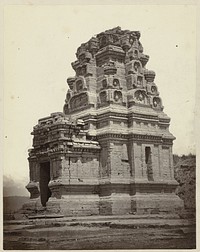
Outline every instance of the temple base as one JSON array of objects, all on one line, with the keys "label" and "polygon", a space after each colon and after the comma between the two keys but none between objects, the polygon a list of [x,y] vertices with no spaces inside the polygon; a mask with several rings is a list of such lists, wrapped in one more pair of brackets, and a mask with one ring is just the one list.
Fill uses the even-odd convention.
[{"label": "temple base", "polygon": [[[51,186],[52,196],[47,200],[45,208],[41,203],[41,196],[34,199],[30,199],[23,207],[23,211],[28,214],[36,214],[40,213],[51,214],[59,214],[65,216],[80,216],[103,215],[117,215],[140,214],[177,214],[184,209],[184,203],[175,193],[175,189],[177,186],[177,181],[169,181],[164,183],[160,181],[156,182],[137,181],[137,182],[129,184],[112,183],[103,185],[95,185],[95,187],[90,185],[84,185],[80,186],[76,185],[65,186],[57,185]],[[67,192],[71,194],[63,194]]]},{"label": "temple base", "polygon": [[131,211],[132,213],[143,214],[171,214],[176,214],[182,210],[183,208],[184,210],[184,204],[182,200],[174,193],[165,194],[155,193],[156,194],[151,193],[143,194],[137,193],[131,197]]},{"label": "temple base", "polygon": [[64,216],[80,216],[103,215],[117,215],[140,214],[176,214],[180,212],[184,209],[184,205],[182,200],[174,193],[165,194],[153,193],[149,193],[145,194],[137,193],[135,195],[131,196],[127,194],[114,193],[108,196],[99,197],[98,195],[66,195],[59,199],[50,197],[45,207],[43,207],[41,203],[40,198],[34,199],[30,199],[23,207],[23,212],[29,215],[40,214],[44,213],[47,214],[61,214]]},{"label": "temple base", "polygon": [[46,209],[48,213],[57,213],[62,214],[65,216],[83,216],[98,215],[99,213],[99,196],[97,195],[65,195],[60,199],[52,198],[49,198],[49,200],[46,205]]},{"label": "temple base", "polygon": [[32,215],[42,213],[45,211],[46,211],[46,207],[43,207],[41,203],[41,199],[39,196],[38,198],[30,199],[24,204],[23,205],[22,209],[19,211],[22,213],[29,216],[30,215]]}]

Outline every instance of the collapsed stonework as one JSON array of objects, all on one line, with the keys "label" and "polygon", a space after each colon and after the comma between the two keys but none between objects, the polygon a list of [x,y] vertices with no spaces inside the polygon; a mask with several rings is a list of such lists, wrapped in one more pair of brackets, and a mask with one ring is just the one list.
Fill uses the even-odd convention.
[{"label": "collapsed stonework", "polygon": [[157,87],[154,82],[155,72],[145,68],[150,56],[144,54],[140,39],[140,32],[125,30],[117,27],[99,34],[80,46],[76,52],[77,60],[71,64],[77,75],[67,79],[69,88],[62,113],[54,113],[47,117],[39,120],[33,131],[33,147],[29,152],[30,183],[26,186],[30,194],[30,200],[23,208],[35,211],[43,209],[51,213],[59,213],[66,216],[81,215],[110,215],[138,213],[171,213],[183,207],[183,201],[174,193],[178,184],[174,178],[172,148],[174,137],[169,131],[170,118],[163,111],[163,106]]}]

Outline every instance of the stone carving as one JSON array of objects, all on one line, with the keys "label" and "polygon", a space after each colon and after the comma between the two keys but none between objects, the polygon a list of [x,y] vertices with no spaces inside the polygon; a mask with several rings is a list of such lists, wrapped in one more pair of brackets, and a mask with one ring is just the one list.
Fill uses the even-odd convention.
[{"label": "stone carving", "polygon": [[155,84],[153,83],[147,83],[146,87],[147,91],[147,94],[154,95],[159,95],[159,93]]},{"label": "stone carving", "polygon": [[115,78],[113,81],[113,86],[116,88],[120,88],[120,84],[119,80]]},{"label": "stone carving", "polygon": [[149,59],[149,56],[148,55],[140,54],[140,60],[141,62],[143,67],[145,67]]},{"label": "stone carving", "polygon": [[144,102],[145,97],[142,91],[139,91],[135,92],[135,98],[136,98],[138,102]]},{"label": "stone carving", "polygon": [[[95,102],[97,105],[97,99],[101,96],[97,93],[102,89],[116,88],[119,88],[125,91],[128,87],[128,90],[146,88],[146,92],[145,96],[147,101],[146,105],[152,106],[151,99],[152,101],[152,96],[158,96],[159,94],[156,86],[152,84],[154,81],[155,75],[155,71],[150,71],[144,68],[150,56],[143,54],[143,48],[140,39],[140,32],[137,31],[121,30],[119,26],[113,29],[103,32],[92,38],[87,42],[82,44],[77,50],[76,57],[77,55],[77,60],[71,64],[76,72],[76,76],[82,77],[83,76],[87,79],[77,80],[77,77],[72,78],[68,78],[67,82],[70,88],[73,92],[71,98],[76,94],[76,92],[86,91],[89,98],[89,105],[95,106]],[[70,113],[74,111],[74,108],[79,106],[79,103],[76,98],[73,102],[69,98],[65,100],[68,106],[64,106],[65,111]],[[99,89],[95,90],[95,86],[90,85],[98,77],[105,76],[112,77],[113,81],[112,86],[108,78],[101,79],[101,81],[97,79],[97,85]],[[126,70],[126,75],[122,76],[120,71]],[[106,107],[105,99],[99,99]],[[153,108],[162,109],[162,106],[153,106]]]},{"label": "stone carving", "polygon": [[82,80],[77,80],[76,83],[76,88],[77,92],[79,92],[83,90],[83,84]]},{"label": "stone carving", "polygon": [[153,71],[145,70],[144,75],[147,82],[153,82],[155,78],[155,72]]},{"label": "stone carving", "polygon": [[136,60],[132,60],[131,62],[127,63],[126,67],[127,65],[127,70],[128,74],[134,73],[132,74],[136,73],[134,74],[140,73],[142,69],[140,68],[142,67],[140,61]]},{"label": "stone carving", "polygon": [[117,69],[114,62],[112,61],[108,61],[110,62],[106,62],[103,66],[104,70],[104,74],[107,75],[111,75],[116,74],[117,70]]},{"label": "stone carving", "polygon": [[127,52],[126,59],[127,63],[128,61],[137,60],[139,57],[139,53],[138,49],[134,48],[132,48]]},{"label": "stone carving", "polygon": [[77,215],[112,214],[151,213],[156,210],[160,213],[171,213],[183,207],[183,202],[175,194],[177,183],[174,179],[173,167],[172,148],[174,137],[169,131],[170,118],[162,111],[163,107],[155,81],[155,72],[145,68],[150,56],[144,54],[139,31],[121,30],[120,26],[99,34],[80,46],[76,53],[77,60],[71,64],[75,72],[75,77],[67,78],[68,89],[62,113],[53,113],[48,117],[40,119],[33,130],[33,147],[29,152],[30,182],[27,187],[33,201],[40,199],[42,205],[46,207],[48,213],[60,213],[70,217],[75,211]]},{"label": "stone carving", "polygon": [[67,82],[69,86],[69,87],[72,91],[74,87],[75,77],[69,77],[67,80]]},{"label": "stone carving", "polygon": [[158,109],[162,108],[162,103],[160,98],[158,97],[154,97],[153,100],[153,106],[154,108],[158,108]]},{"label": "stone carving", "polygon": [[75,88],[76,92],[79,92],[87,90],[86,81],[85,83],[85,78],[83,77],[78,77],[75,82]]},{"label": "stone carving", "polygon": [[135,90],[131,92],[132,94],[133,95],[129,95],[129,102],[135,102],[132,104],[142,104],[147,105],[148,103],[148,98],[145,92],[146,91],[142,89],[139,89]]},{"label": "stone carving", "polygon": [[137,83],[134,85],[137,87],[142,87],[143,85],[143,77],[139,75],[137,77]]},{"label": "stone carving", "polygon": [[122,93],[119,91],[114,91],[114,100],[117,102],[122,102]]},{"label": "stone carving", "polygon": [[88,105],[88,97],[86,93],[82,93],[79,95],[73,96],[70,101],[70,108],[73,110],[74,109]]}]

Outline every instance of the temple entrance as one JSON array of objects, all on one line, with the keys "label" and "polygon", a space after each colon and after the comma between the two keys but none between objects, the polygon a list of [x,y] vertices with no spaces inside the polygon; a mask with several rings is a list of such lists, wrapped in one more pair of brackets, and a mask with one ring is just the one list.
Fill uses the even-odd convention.
[{"label": "temple entrance", "polygon": [[40,163],[40,188],[41,204],[44,206],[46,206],[46,203],[51,195],[51,192],[48,186],[48,184],[50,180],[50,162],[43,162],[45,163]]}]

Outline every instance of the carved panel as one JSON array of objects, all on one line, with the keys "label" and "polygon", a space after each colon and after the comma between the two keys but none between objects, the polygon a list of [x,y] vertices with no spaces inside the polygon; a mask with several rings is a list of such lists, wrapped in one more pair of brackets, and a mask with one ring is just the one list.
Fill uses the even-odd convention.
[{"label": "carved panel", "polygon": [[126,66],[127,72],[128,74],[135,73],[141,73],[142,67],[141,62],[137,60],[132,60],[129,64],[128,62]]},{"label": "carved panel", "polygon": [[114,91],[114,101],[119,103],[122,102],[122,93],[119,91]]},{"label": "carved panel", "polygon": [[129,74],[126,79],[127,81],[127,86],[128,90],[137,88],[142,88],[143,86],[143,76],[141,75],[133,74]]},{"label": "carved panel", "polygon": [[133,65],[134,70],[136,73],[140,72],[141,65],[139,61],[135,61]]},{"label": "carved panel", "polygon": [[158,91],[156,85],[155,84],[151,84],[147,83],[146,89],[147,87],[147,93],[153,95],[158,95]]},{"label": "carved panel", "polygon": [[100,48],[102,48],[108,45],[114,45],[119,46],[120,44],[120,42],[118,36],[115,34],[110,34],[112,33],[107,34],[105,32],[103,36],[101,35],[99,36],[100,40]]},{"label": "carved panel", "polygon": [[162,103],[160,98],[158,97],[154,97],[153,100],[153,107],[156,108],[162,108]]},{"label": "carved panel", "polygon": [[143,85],[143,76],[137,76],[137,85],[136,83],[137,87],[142,87]]},{"label": "carved panel", "polygon": [[154,85],[151,86],[151,91],[153,94],[157,92],[157,87]]},{"label": "carved panel", "polygon": [[80,94],[75,96],[71,98],[70,103],[70,108],[73,109],[74,109],[88,105],[88,95],[86,93],[82,93]]},{"label": "carved panel", "polygon": [[131,61],[135,59],[138,59],[139,55],[138,49],[134,48],[131,48],[127,53],[128,59]]},{"label": "carved panel", "polygon": [[120,88],[120,83],[118,79],[116,78],[114,78],[113,81],[113,86],[116,88]]},{"label": "carved panel", "polygon": [[147,104],[147,98],[145,92],[146,91],[141,90],[137,90],[134,94],[134,99],[137,103],[146,104]]},{"label": "carved panel", "polygon": [[99,43],[97,38],[92,37],[88,43],[89,47],[90,52],[91,50],[92,55],[93,55],[97,52],[99,47]]}]

